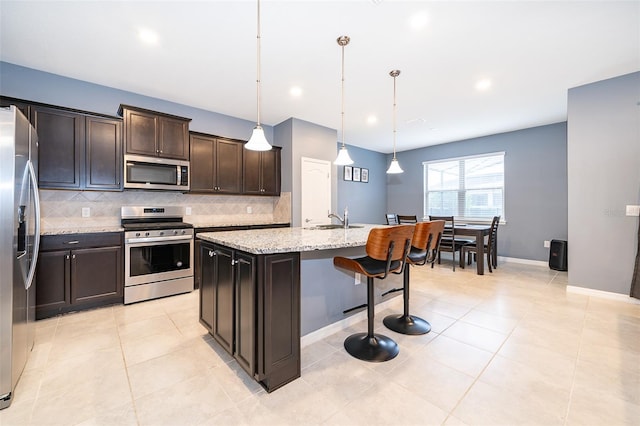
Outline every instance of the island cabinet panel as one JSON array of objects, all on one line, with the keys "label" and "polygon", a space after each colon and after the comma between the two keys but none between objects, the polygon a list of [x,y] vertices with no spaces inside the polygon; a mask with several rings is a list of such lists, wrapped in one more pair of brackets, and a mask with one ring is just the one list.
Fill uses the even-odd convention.
[{"label": "island cabinet panel", "polygon": [[[262,255],[248,253],[205,241],[201,243],[200,269],[201,274],[200,307],[200,321],[210,332],[216,341],[235,358],[240,366],[270,392],[300,376],[300,266],[299,253],[270,254]],[[229,297],[229,282],[233,282],[233,293]]]},{"label": "island cabinet panel", "polygon": [[255,256],[248,255],[241,252],[236,252],[235,258],[236,286],[235,320],[236,332],[236,338],[234,352],[234,356],[240,365],[250,374],[254,374],[255,370],[255,344],[256,328],[255,324],[256,314],[256,279]]},{"label": "island cabinet panel", "polygon": [[217,259],[214,248],[205,244],[199,243],[197,250],[199,256],[196,260],[199,271],[196,271],[197,277],[199,284],[199,300],[200,322],[211,335],[213,331],[214,315],[214,300],[215,264]]},{"label": "island cabinet panel", "polygon": [[212,335],[217,342],[226,350],[231,353],[233,352],[234,342],[234,293],[235,289],[234,258],[234,251],[220,246],[214,248],[215,261],[214,266],[213,307],[213,330]]},{"label": "island cabinet panel", "polygon": [[284,253],[259,256],[258,314],[257,333],[258,353],[256,378],[268,389],[274,390],[300,376],[300,262],[299,253]]},{"label": "island cabinet panel", "polygon": [[123,266],[122,233],[95,233],[93,234],[73,234],[50,236],[43,236],[41,240],[41,249],[36,272],[36,318],[41,319],[62,313],[92,308],[105,305],[123,302]]}]

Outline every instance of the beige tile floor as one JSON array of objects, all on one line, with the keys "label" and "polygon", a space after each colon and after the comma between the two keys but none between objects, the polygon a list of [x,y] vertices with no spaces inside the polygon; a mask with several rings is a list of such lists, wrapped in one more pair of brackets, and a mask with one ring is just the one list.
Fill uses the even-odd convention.
[{"label": "beige tile floor", "polygon": [[412,268],[411,311],[430,321],[434,330],[424,336],[404,336],[384,329],[380,320],[392,310],[376,313],[377,330],[395,338],[401,350],[396,359],[380,364],[359,361],[346,354],[341,343],[349,333],[367,330],[364,322],[303,348],[301,378],[270,394],[266,393],[242,371],[228,355],[215,344],[198,322],[198,292],[129,306],[115,306],[38,321],[36,344],[11,408],[0,411],[0,425],[377,425],[640,425],[640,306],[565,292],[567,276],[544,267],[504,263],[492,274],[477,276],[472,269],[454,271],[444,264],[434,269]]}]

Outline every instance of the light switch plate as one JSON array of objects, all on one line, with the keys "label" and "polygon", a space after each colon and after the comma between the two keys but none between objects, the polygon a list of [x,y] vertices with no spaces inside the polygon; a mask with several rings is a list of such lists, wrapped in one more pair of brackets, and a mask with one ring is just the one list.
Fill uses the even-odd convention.
[{"label": "light switch plate", "polygon": [[190,207],[186,207],[185,210],[185,215],[192,215],[192,208]]},{"label": "light switch plate", "polygon": [[626,208],[626,215],[629,216],[640,216],[640,205],[627,205]]},{"label": "light switch plate", "polygon": [[87,218],[90,217],[90,208],[88,207],[83,207],[82,210],[82,216],[83,218]]}]

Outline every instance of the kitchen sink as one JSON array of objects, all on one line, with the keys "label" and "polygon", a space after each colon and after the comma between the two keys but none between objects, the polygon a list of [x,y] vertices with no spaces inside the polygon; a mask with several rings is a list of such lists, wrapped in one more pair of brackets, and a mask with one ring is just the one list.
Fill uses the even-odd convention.
[{"label": "kitchen sink", "polygon": [[[336,224],[325,224],[321,225],[317,225],[313,228],[311,229],[337,229],[344,228],[344,225]],[[348,225],[348,229],[358,228],[362,228],[365,226],[361,225]]]}]

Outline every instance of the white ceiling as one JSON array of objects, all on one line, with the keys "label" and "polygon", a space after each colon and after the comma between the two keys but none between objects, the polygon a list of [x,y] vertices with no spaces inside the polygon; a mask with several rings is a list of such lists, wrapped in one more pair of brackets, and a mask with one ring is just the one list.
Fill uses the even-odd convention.
[{"label": "white ceiling", "polygon": [[[443,2],[379,0],[325,1],[262,0],[262,123],[273,125],[294,117],[340,130],[340,49],[335,39],[342,34],[352,38],[345,50],[345,143],[381,152],[391,152],[393,141],[393,78],[388,75],[393,68],[403,71],[397,79],[397,151],[567,120],[567,89],[640,70],[640,1],[498,1]],[[256,1],[12,1],[0,0],[0,60],[254,121],[256,117]],[[137,35],[142,27],[157,32],[160,40],[153,46],[142,44]],[[474,88],[479,79],[491,79],[490,89],[481,92]],[[297,99],[288,93],[295,84],[303,90]],[[366,122],[370,114],[378,117],[376,125]],[[412,20],[425,24],[414,30]]]}]

